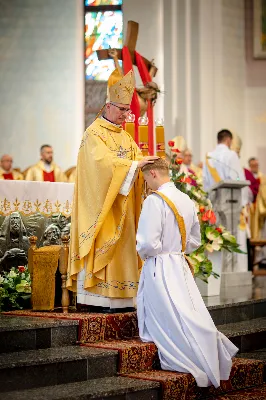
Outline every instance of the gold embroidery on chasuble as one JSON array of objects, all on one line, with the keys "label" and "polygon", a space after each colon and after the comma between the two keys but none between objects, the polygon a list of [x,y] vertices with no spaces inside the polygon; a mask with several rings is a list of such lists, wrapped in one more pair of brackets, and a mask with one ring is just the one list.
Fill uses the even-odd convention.
[{"label": "gold embroidery on chasuble", "polygon": [[136,194],[134,186],[127,197],[119,194],[120,189],[126,178],[132,164],[131,160],[137,160],[141,158],[139,150],[135,143],[127,133],[120,128],[102,119],[97,119],[86,131],[80,147],[77,172],[77,179],[78,185],[75,189],[72,220],[78,222],[73,227],[71,233],[71,245],[69,269],[67,287],[75,291],[77,275],[85,265],[86,275],[84,283],[84,288],[93,293],[109,297],[126,298],[136,296],[138,277],[138,260],[136,251],[135,198]]}]

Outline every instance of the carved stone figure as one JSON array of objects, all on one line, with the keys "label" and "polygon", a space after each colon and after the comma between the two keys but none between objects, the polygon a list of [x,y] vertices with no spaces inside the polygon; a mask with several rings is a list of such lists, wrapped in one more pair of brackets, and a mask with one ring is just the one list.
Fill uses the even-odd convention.
[{"label": "carved stone figure", "polygon": [[70,231],[71,223],[68,223],[61,231],[61,240],[64,236],[68,236],[70,235]]},{"label": "carved stone figure", "polygon": [[28,249],[30,245],[29,240],[26,233],[26,229],[21,218],[20,214],[17,212],[13,212],[11,215],[6,217],[0,229],[0,270],[9,271],[13,267],[17,267],[21,265],[27,265],[28,259]]},{"label": "carved stone figure", "polygon": [[61,232],[69,222],[69,218],[68,218],[61,213],[57,213],[59,214],[53,214],[51,219],[51,223],[56,225],[59,229]]},{"label": "carved stone figure", "polygon": [[43,245],[41,246],[59,245],[60,243],[60,237],[61,235],[60,230],[57,225],[53,224],[50,224],[46,229],[43,235]]}]

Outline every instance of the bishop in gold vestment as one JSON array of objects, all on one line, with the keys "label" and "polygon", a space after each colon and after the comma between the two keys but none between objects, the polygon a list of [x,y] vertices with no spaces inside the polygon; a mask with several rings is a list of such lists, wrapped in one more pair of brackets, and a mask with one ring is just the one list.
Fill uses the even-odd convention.
[{"label": "bishop in gold vestment", "polygon": [[140,211],[141,195],[143,181],[138,169],[150,161],[152,157],[143,158],[139,149],[129,134],[121,128],[121,124],[125,118],[125,114],[130,112],[130,104],[134,89],[133,70],[123,77],[114,72],[108,80],[109,92],[109,97],[103,116],[97,118],[85,132],[80,147],[77,166],[71,228],[70,256],[69,261],[67,287],[72,290],[77,292],[77,303],[112,308],[133,307],[133,298],[136,296],[139,276],[136,248],[136,225]]}]

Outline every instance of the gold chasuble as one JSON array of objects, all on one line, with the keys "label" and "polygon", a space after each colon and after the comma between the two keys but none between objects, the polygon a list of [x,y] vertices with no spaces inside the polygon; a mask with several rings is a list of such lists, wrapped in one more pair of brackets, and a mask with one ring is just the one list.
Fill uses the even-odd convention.
[{"label": "gold chasuble", "polygon": [[67,287],[73,291],[77,291],[77,275],[85,266],[86,272],[84,286],[89,292],[112,298],[131,298],[136,296],[139,275],[138,268],[138,261],[136,249],[136,222],[139,217],[141,202],[141,193],[143,186],[142,176],[138,176],[127,197],[119,193],[121,187],[129,172],[133,161],[142,159],[141,152],[129,134],[120,127],[111,123],[99,117],[85,132],[79,151],[72,216],[70,252]]},{"label": "gold chasuble", "polygon": [[[26,174],[25,180],[30,181],[41,181],[62,182],[67,182],[67,179],[63,171],[53,162],[50,165],[50,170],[48,173],[45,169],[45,165],[44,163],[41,159],[38,163],[33,166],[29,168]],[[47,178],[46,180],[46,176],[47,174]]]}]

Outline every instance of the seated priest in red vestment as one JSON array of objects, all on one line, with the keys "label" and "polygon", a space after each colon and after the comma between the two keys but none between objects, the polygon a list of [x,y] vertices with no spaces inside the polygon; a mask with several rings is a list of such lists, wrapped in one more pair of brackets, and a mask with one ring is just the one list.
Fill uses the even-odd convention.
[{"label": "seated priest in red vestment", "polygon": [[46,144],[41,146],[40,151],[40,161],[36,164],[28,169],[25,180],[30,181],[37,181],[58,182],[67,182],[67,179],[64,173],[53,161],[53,150],[52,146]]},{"label": "seated priest in red vestment", "polygon": [[251,182],[250,187],[251,192],[252,190],[253,197],[253,201],[255,204],[258,193],[260,184],[260,182],[262,175],[260,171],[259,170],[259,164],[258,160],[254,157],[250,158],[248,163],[249,165],[249,169],[244,169],[246,180],[248,180]]},{"label": "seated priest in red vestment", "polygon": [[2,156],[0,162],[0,180],[23,180],[23,175],[19,172],[12,169],[13,162],[13,158],[9,155],[6,154]]}]

